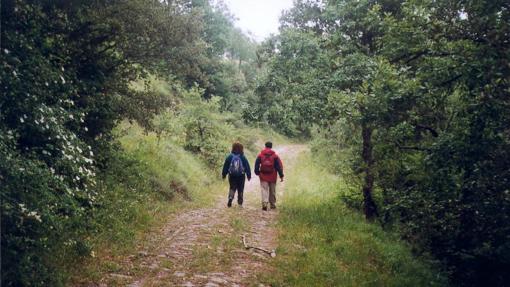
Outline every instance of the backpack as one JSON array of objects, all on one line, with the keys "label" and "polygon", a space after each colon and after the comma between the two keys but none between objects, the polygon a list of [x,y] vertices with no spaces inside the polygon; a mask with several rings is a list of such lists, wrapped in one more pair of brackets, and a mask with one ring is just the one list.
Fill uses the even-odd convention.
[{"label": "backpack", "polygon": [[260,172],[264,174],[271,174],[275,171],[274,164],[274,159],[273,155],[263,155],[261,159]]},{"label": "backpack", "polygon": [[229,170],[228,170],[230,175],[235,176],[241,176],[245,174],[244,166],[242,162],[241,156],[236,154],[233,154],[230,165]]}]

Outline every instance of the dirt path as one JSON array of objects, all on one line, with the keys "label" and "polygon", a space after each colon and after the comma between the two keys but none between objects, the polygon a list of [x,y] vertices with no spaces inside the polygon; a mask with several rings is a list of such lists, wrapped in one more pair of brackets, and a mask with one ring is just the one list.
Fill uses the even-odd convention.
[{"label": "dirt path", "polygon": [[[276,249],[276,233],[275,225],[279,210],[261,211],[259,184],[259,178],[255,176],[252,180],[246,184],[244,208],[240,208],[234,203],[232,208],[226,208],[227,190],[218,198],[216,204],[211,208],[191,210],[180,214],[171,221],[158,233],[145,242],[138,252],[127,259],[122,274],[112,273],[99,286],[129,286],[133,287],[152,286],[263,286],[256,275],[270,271],[269,262],[272,258],[263,252],[244,249],[241,236],[245,234],[248,245],[256,246],[268,250]],[[306,147],[298,145],[288,145],[275,149],[283,161],[286,168],[293,165],[297,154]],[[277,200],[281,203],[284,191],[284,184],[278,183],[277,188]]]}]

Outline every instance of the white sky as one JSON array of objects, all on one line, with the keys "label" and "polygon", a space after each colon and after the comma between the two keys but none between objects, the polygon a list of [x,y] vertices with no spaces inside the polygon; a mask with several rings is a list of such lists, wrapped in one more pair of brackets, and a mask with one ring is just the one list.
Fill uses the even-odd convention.
[{"label": "white sky", "polygon": [[256,41],[261,41],[272,33],[274,34],[278,33],[279,22],[278,21],[282,11],[291,8],[293,4],[293,0],[224,0],[225,4],[227,4],[232,13],[238,18],[236,25],[246,32],[251,31]]}]

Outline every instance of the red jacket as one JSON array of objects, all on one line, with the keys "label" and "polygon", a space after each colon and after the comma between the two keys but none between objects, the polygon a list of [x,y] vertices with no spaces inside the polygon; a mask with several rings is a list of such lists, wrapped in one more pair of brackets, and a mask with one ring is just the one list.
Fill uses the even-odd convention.
[{"label": "red jacket", "polygon": [[[265,148],[265,149],[261,151],[259,155],[257,157],[255,164],[255,174],[259,176],[260,181],[263,181],[276,183],[278,175],[282,178],[284,177],[283,170],[283,164],[281,160],[278,156],[273,150],[269,148]],[[274,161],[274,170],[273,172],[268,174],[262,173],[260,171],[260,167],[262,159],[263,158],[267,156],[271,156]]]}]

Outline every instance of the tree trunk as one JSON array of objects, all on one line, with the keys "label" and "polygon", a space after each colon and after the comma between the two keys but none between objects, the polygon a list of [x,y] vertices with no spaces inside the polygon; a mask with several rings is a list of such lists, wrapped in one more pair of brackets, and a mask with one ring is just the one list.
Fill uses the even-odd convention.
[{"label": "tree trunk", "polygon": [[372,149],[372,129],[365,124],[362,124],[362,136],[363,144],[362,157],[364,165],[365,178],[362,191],[364,200],[363,205],[364,212],[366,219],[371,220],[378,216],[377,208],[375,203],[372,197],[373,185],[374,181],[373,170],[373,162],[374,164]]}]

